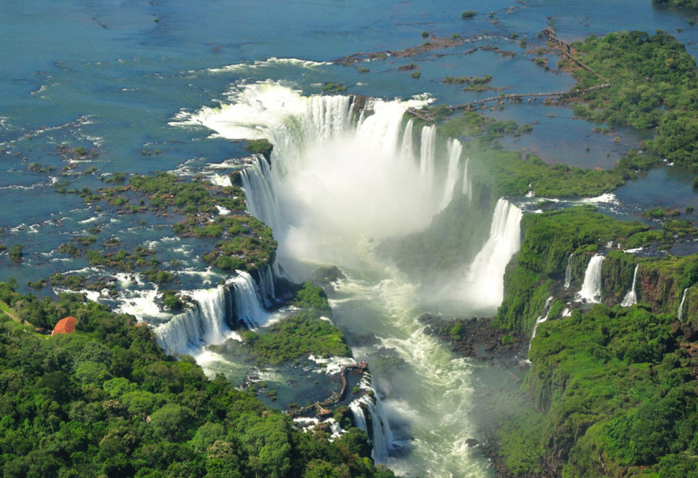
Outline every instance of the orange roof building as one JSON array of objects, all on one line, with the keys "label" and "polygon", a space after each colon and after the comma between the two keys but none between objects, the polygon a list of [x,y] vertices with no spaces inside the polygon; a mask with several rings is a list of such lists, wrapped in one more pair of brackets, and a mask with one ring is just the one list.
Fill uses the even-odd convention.
[{"label": "orange roof building", "polygon": [[52,335],[61,334],[69,334],[74,332],[77,319],[71,316],[62,319],[57,322],[52,332]]}]

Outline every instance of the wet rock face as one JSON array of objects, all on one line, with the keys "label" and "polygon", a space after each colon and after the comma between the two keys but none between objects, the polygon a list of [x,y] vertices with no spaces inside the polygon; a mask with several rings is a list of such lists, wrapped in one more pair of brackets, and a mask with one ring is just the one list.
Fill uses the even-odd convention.
[{"label": "wet rock face", "polygon": [[528,338],[516,335],[510,336],[511,332],[492,325],[493,318],[449,319],[429,314],[424,314],[418,320],[426,326],[425,333],[438,337],[450,343],[454,352],[481,360],[489,360],[497,358],[507,359],[522,354],[525,350]]}]

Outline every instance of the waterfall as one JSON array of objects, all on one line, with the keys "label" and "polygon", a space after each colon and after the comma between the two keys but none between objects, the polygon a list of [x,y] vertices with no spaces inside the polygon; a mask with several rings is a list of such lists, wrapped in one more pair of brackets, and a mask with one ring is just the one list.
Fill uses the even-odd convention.
[{"label": "waterfall", "polygon": [[264,157],[256,155],[253,160],[253,164],[241,171],[242,186],[245,192],[245,196],[246,206],[249,213],[269,226],[274,233],[278,233],[280,229],[280,224],[278,202],[273,185],[272,179],[271,168]]},{"label": "waterfall", "polygon": [[565,280],[564,287],[565,289],[569,289],[571,285],[572,273],[572,262],[574,254],[572,253],[569,257],[567,263],[567,265],[565,275]]},{"label": "waterfall", "polygon": [[211,183],[217,186],[222,187],[231,187],[232,183],[229,176],[227,175],[214,174],[210,178]]},{"label": "waterfall", "polygon": [[545,316],[540,316],[537,318],[533,329],[531,338],[529,343],[528,352],[530,352],[532,341],[536,336],[537,328],[539,324],[547,321],[549,317],[550,309],[550,305],[554,297],[550,296],[546,301],[544,308],[545,312],[546,310]]},{"label": "waterfall", "polygon": [[155,334],[159,345],[169,353],[185,353],[191,348],[199,347],[204,343],[223,343],[232,333],[226,323],[226,319],[231,319],[231,299],[229,289],[223,285],[213,289],[196,290],[191,295],[197,305],[176,316],[171,320],[155,329]]},{"label": "waterfall", "polygon": [[410,118],[405,127],[403,134],[401,147],[400,158],[401,162],[407,164],[413,164],[414,160],[413,145],[413,120],[414,119]]},{"label": "waterfall", "polygon": [[268,265],[266,265],[259,269],[259,288],[261,297],[264,303],[265,307],[269,308],[276,298],[274,282],[274,273],[273,268]]},{"label": "waterfall", "polygon": [[424,126],[421,132],[420,157],[420,172],[427,184],[432,184],[434,176],[435,162],[436,138],[436,126]]},{"label": "waterfall", "polygon": [[596,254],[591,259],[587,267],[582,288],[578,294],[580,300],[593,303],[598,303],[602,296],[602,264],[605,257],[600,254]]},{"label": "waterfall", "polygon": [[449,157],[449,161],[447,175],[444,192],[440,207],[441,210],[445,209],[452,200],[456,183],[458,179],[458,166],[462,150],[462,144],[456,139],[449,139],[447,145],[447,149]]},{"label": "waterfall", "polygon": [[243,321],[249,328],[255,328],[261,325],[266,321],[267,315],[262,305],[261,297],[254,279],[246,272],[241,271],[236,271],[239,275],[227,282],[227,284],[234,284],[235,317],[239,321]]},{"label": "waterfall", "polygon": [[495,307],[502,304],[504,290],[503,277],[507,265],[520,246],[520,223],[522,216],[522,211],[502,197],[497,204],[493,216],[489,238],[468,269],[465,276],[465,280],[456,286],[469,302],[480,307]]},{"label": "waterfall", "polygon": [[636,286],[636,280],[639,267],[639,263],[634,270],[633,280],[632,284],[631,289],[626,295],[624,299],[621,304],[622,307],[630,307],[637,303]]},{"label": "waterfall", "polygon": [[366,373],[359,383],[359,386],[362,390],[370,392],[354,400],[349,404],[354,420],[355,425],[359,428],[369,433],[366,416],[364,410],[366,409],[371,418],[371,424],[370,437],[372,444],[372,457],[376,462],[385,463],[387,459],[389,451],[392,447],[393,438],[391,429],[388,421],[385,417],[385,415],[380,397],[372,386],[370,380],[370,375]]},{"label": "waterfall", "polygon": [[681,301],[679,306],[678,313],[678,318],[679,322],[683,323],[683,309],[688,289],[687,287],[683,292]]},{"label": "waterfall", "polygon": [[472,184],[471,180],[469,176],[469,164],[470,158],[468,157],[465,163],[463,177],[463,186],[462,193],[467,196],[469,201],[472,202]]}]

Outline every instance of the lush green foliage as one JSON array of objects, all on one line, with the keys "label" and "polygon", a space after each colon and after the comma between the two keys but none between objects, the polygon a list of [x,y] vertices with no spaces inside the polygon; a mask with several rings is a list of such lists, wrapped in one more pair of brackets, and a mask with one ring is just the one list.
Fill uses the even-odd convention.
[{"label": "lush green foliage", "polygon": [[599,245],[609,241],[622,242],[631,240],[633,236],[647,231],[648,227],[637,222],[633,223],[615,220],[595,211],[593,207],[587,206],[524,216],[522,223],[524,239],[514,265],[505,272],[505,297],[502,305],[498,310],[496,323],[503,328],[526,332],[531,331],[537,317],[541,313],[544,304],[552,289],[553,281],[563,281],[569,255],[574,253],[577,258],[573,271],[576,278],[582,276],[589,257],[587,253],[596,251]]},{"label": "lush green foliage", "polygon": [[[658,128],[655,139],[646,142],[645,148],[654,155],[655,161],[664,158],[694,169],[698,169],[698,122],[693,113],[698,102],[698,79],[695,60],[674,37],[658,31],[654,36],[643,32],[624,32],[612,33],[602,38],[589,37],[584,43],[573,43],[579,51],[581,61],[613,83],[612,87],[587,93],[583,97],[585,104],[578,103],[574,105],[574,112],[579,116],[614,127],[628,125],[638,129]],[[579,81],[578,88],[582,89],[601,83],[600,79],[587,70],[576,69],[574,73]]]},{"label": "lush green foliage", "polygon": [[[344,356],[351,356],[351,349],[346,345],[343,333],[326,318],[332,315],[324,290],[307,281],[296,295],[293,304],[304,309],[260,332],[247,331],[242,334],[243,344],[240,348],[243,353],[251,356],[256,360],[265,364],[277,364],[312,354],[321,357]],[[227,344],[234,347],[238,344]]]},{"label": "lush green foliage", "polygon": [[564,477],[639,476],[693,476],[697,471],[698,419],[695,376],[693,370],[696,361],[675,340],[670,331],[671,316],[653,314],[639,306],[628,309],[597,305],[585,314],[575,311],[571,317],[541,324],[531,350],[532,369],[523,387],[532,397],[537,408],[546,415],[530,412],[508,417],[509,422],[499,431],[506,463],[515,474],[538,473],[544,468]]},{"label": "lush green foliage", "polygon": [[[31,328],[0,317],[0,466],[5,477],[149,477],[310,477],[391,477],[393,473],[374,466],[367,454],[365,433],[355,429],[332,444],[324,432],[302,433],[294,428],[289,418],[267,408],[251,395],[237,390],[221,376],[209,382],[198,366],[185,356],[179,361],[164,354],[148,327],[134,327],[132,317],[112,313],[103,306],[64,296],[51,306],[41,300],[42,308],[60,316],[69,314],[79,318],[74,334],[48,337],[34,333]],[[9,285],[0,284],[0,297],[16,304],[30,300],[26,296],[17,296]]]}]

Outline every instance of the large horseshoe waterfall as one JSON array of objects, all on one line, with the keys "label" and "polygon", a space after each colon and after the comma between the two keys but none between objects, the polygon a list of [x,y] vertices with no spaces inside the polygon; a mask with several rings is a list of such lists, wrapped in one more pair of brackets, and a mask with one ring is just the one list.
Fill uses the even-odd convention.
[{"label": "large horseshoe waterfall", "polygon": [[[380,257],[375,247],[384,239],[414,233],[427,227],[434,216],[463,194],[472,205],[475,180],[469,172],[471,166],[459,140],[439,138],[433,126],[419,126],[412,120],[402,121],[406,109],[426,105],[425,100],[366,100],[362,106],[348,96],[302,96],[299,92],[272,82],[234,87],[222,107],[179,116],[181,126],[206,126],[225,139],[267,138],[273,146],[269,164],[262,156],[251,157],[241,175],[249,212],[271,225],[279,245],[277,260],[293,280],[302,280],[318,265],[338,265],[346,275],[336,283],[331,301],[337,323],[358,333],[375,333],[378,344],[353,350],[356,358],[370,360],[382,350],[395,355],[406,367],[391,376],[372,373],[376,399],[353,402],[351,408],[357,426],[373,430],[374,458],[397,471],[419,470],[437,476],[461,475],[486,476],[487,463],[465,443],[477,433],[467,414],[473,405],[471,382],[474,371],[436,339],[425,334],[419,321],[420,288]],[[490,234],[471,264],[465,264],[445,292],[463,308],[494,311],[502,299],[504,269],[520,244],[521,209],[501,198],[492,212]],[[365,413],[375,414],[369,427]],[[438,438],[433,435],[435,425],[439,430]]]}]

